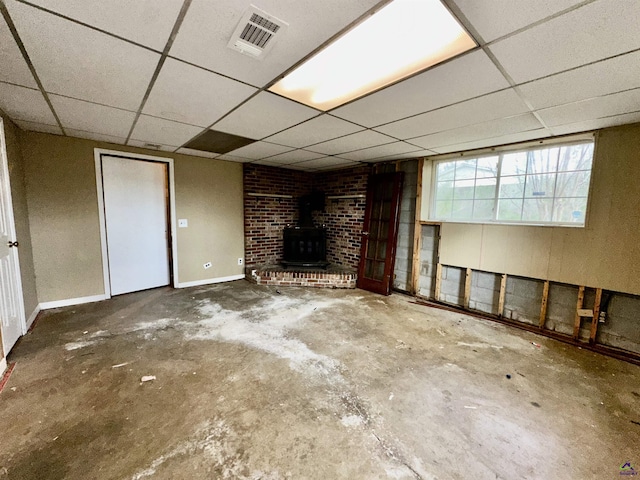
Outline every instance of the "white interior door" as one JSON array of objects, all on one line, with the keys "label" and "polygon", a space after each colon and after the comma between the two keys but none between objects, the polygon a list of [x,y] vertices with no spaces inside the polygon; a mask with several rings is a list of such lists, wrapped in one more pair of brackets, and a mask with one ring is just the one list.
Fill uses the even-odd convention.
[{"label": "white interior door", "polygon": [[170,281],[167,203],[167,164],[154,162],[107,156],[102,156],[102,174],[109,273],[111,294],[115,295],[168,285]]},{"label": "white interior door", "polygon": [[10,186],[3,121],[0,117],[0,238],[0,308],[3,355],[6,356],[20,336],[25,333],[25,322],[18,254],[18,244],[16,237]]}]

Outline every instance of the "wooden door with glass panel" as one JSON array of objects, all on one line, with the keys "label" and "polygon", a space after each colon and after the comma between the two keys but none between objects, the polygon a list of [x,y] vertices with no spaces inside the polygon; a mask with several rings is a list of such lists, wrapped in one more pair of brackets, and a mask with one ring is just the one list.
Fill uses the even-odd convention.
[{"label": "wooden door with glass panel", "polygon": [[368,182],[366,210],[362,235],[361,254],[357,284],[359,288],[386,295],[390,293],[394,267],[403,177],[403,172],[371,175]]}]

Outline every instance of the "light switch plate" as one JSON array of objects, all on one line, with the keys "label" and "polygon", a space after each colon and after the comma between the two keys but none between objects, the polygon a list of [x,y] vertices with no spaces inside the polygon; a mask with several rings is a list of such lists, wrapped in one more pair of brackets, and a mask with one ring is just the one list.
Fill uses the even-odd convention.
[{"label": "light switch plate", "polygon": [[187,228],[188,226],[188,220],[186,219],[179,219],[178,222],[178,227],[181,228]]}]

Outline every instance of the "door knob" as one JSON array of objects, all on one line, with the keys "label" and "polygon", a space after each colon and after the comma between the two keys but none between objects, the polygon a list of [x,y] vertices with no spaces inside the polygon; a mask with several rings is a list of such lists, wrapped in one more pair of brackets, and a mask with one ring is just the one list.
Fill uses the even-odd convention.
[{"label": "door knob", "polygon": [[17,241],[13,242],[9,241],[8,244],[8,245],[10,248],[13,247],[17,247],[19,246],[19,242]]},{"label": "door knob", "polygon": [[364,231],[360,233],[362,234],[360,235],[368,236],[369,234],[369,232]]}]

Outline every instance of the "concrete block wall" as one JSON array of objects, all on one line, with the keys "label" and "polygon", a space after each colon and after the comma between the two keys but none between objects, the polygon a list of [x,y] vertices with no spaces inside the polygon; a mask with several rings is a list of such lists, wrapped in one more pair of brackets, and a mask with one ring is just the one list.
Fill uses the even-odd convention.
[{"label": "concrete block wall", "polygon": [[[550,282],[547,305],[547,312],[545,326],[546,329],[569,335],[573,335],[573,327],[575,318],[578,294],[579,290],[577,286],[553,283]],[[584,323],[587,323],[585,319]]]},{"label": "concrete block wall", "polygon": [[598,330],[597,342],[601,344],[624,349],[640,354],[640,297],[616,293],[612,295],[608,305],[607,312],[604,323],[599,323]]},{"label": "concrete block wall", "polygon": [[412,287],[411,283],[412,271],[413,245],[415,218],[415,207],[417,191],[418,167],[418,160],[411,160],[399,163],[398,170],[404,171],[404,178],[400,209],[400,214],[394,273],[393,288],[402,291],[410,291]]},{"label": "concrete block wall", "polygon": [[469,308],[489,314],[499,314],[498,310],[501,281],[501,275],[493,273],[477,271],[472,271],[471,289],[470,294]]},{"label": "concrete block wall", "polygon": [[435,225],[422,225],[421,230],[420,269],[418,295],[431,299],[435,298],[435,283],[436,269],[438,258],[439,226]]},{"label": "concrete block wall", "polygon": [[462,306],[464,301],[464,293],[466,269],[448,266],[442,266],[440,296],[438,300],[451,304]]},{"label": "concrete block wall", "polygon": [[503,315],[506,318],[516,320],[521,322],[535,325],[539,324],[541,301],[544,283],[540,280],[509,276],[507,279],[505,293],[505,303]]}]

